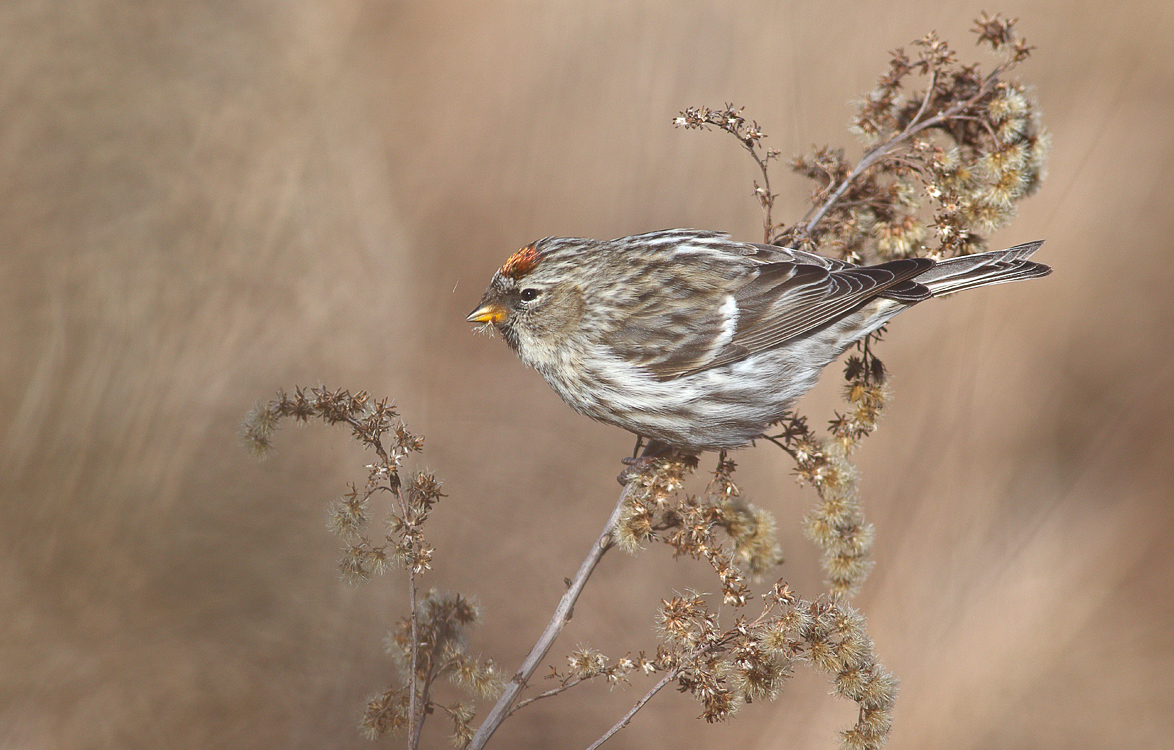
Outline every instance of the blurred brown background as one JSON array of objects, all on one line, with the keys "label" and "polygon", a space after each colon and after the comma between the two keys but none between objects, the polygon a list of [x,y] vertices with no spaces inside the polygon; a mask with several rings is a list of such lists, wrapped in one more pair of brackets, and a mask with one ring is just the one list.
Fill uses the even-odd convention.
[{"label": "blurred brown background", "polygon": [[[339,581],[323,509],[348,480],[361,478],[364,458],[341,431],[284,429],[274,458],[258,464],[241,451],[235,434],[243,412],[281,386],[324,384],[395,396],[449,492],[431,524],[438,562],[424,583],[479,596],[486,616],[472,647],[515,669],[610,508],[629,435],[576,416],[498,340],[472,336],[463,320],[495,268],[514,248],[547,234],[611,237],[677,225],[721,229],[748,240],[760,235],[751,163],[728,135],[674,130],[670,119],[687,105],[744,104],[786,156],[822,142],[859,150],[846,128],[852,99],[871,87],[892,49],[935,29],[970,61],[992,62],[967,31],[982,8],[1023,18],[1018,29],[1040,49],[1019,73],[1036,87],[1054,143],[1049,180],[993,245],[1048,238],[1039,258],[1055,266],[1053,277],[923,305],[896,321],[882,351],[897,395],[880,430],[859,453],[867,511],[878,527],[877,568],[859,598],[882,658],[903,680],[891,748],[1162,746],[1174,733],[1174,584],[1172,282],[1168,253],[1174,213],[1174,6],[1167,2],[979,5],[959,2],[525,3],[174,0],[154,2],[8,0],[0,19],[0,748],[369,747],[354,733],[364,698],[391,680],[380,637],[403,609],[400,577],[353,588]],[[827,748],[854,708],[827,695],[825,679],[803,669],[777,704],[748,706],[729,726],[705,726],[690,698],[663,693],[613,742],[616,747]],[[616,656],[654,647],[649,629],[659,597],[709,582],[702,569],[656,548],[639,557],[608,555],[550,662],[584,642]],[[497,736],[496,747],[557,748],[588,745],[645,690],[643,679],[627,691],[590,686],[519,713]],[[746,493],[778,514],[792,587],[814,594],[820,579],[815,552],[797,531],[812,494],[794,487],[787,457],[763,447],[738,454]],[[807,183],[779,169],[780,219],[801,216]],[[803,406],[820,423],[837,404],[832,370]]]}]

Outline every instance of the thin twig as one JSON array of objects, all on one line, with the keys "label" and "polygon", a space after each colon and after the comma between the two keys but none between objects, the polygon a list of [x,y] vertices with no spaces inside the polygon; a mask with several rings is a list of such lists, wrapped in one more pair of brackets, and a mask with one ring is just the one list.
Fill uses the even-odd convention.
[{"label": "thin twig", "polygon": [[[408,725],[409,749],[414,750],[418,748],[423,721],[423,711],[419,709],[417,693],[418,687],[419,644],[418,627],[418,610],[415,562],[408,567],[409,595],[409,614],[411,645],[411,660],[409,672],[409,702]],[[389,486],[384,488],[393,493],[397,500],[405,523],[413,524],[414,520],[411,516],[410,506],[398,484],[394,487]],[[373,446],[390,475],[393,463],[377,436],[373,441]],[[360,422],[350,417],[347,422],[358,431],[361,427]]]},{"label": "thin twig", "polygon": [[546,691],[536,696],[520,701],[509,710],[506,716],[510,716],[514,713],[527,705],[544,698],[552,697],[565,691],[584,681],[582,678],[576,678],[571,681],[558,687]]},{"label": "thin twig", "polygon": [[794,458],[796,457],[795,451],[778,439],[781,436],[772,436],[763,434],[758,437],[771,442]]},{"label": "thin twig", "polygon": [[[419,660],[418,611],[415,560],[408,567],[411,651],[411,660],[409,682],[409,749],[414,750],[418,749],[424,716],[417,698]],[[401,507],[401,512],[406,523],[412,523],[409,505],[400,487],[395,487],[395,494]],[[388,460],[384,454],[385,463]]]},{"label": "thin twig", "polygon": [[768,149],[766,158],[760,158],[753,143],[743,140],[743,144],[759,167],[763,177],[764,183],[759,196],[760,205],[764,212],[764,242],[769,243],[774,227],[772,215],[774,196],[771,191],[769,177],[768,164],[772,152]]},{"label": "thin twig", "polygon": [[423,716],[417,714],[418,636],[418,614],[416,596],[416,586],[414,565],[409,570],[409,586],[411,645],[410,689],[409,702],[409,733],[411,750],[418,748],[423,721]]},{"label": "thin twig", "polygon": [[936,84],[937,74],[937,70],[934,70],[931,75],[922,103],[914,118],[910,121],[910,125],[916,124],[925,112],[928,105],[932,98]]},{"label": "thin twig", "polygon": [[595,750],[626,726],[634,715],[658,692],[670,682],[676,678],[680,671],[681,667],[675,667],[665,674],[659,682],[655,685],[614,725],[602,736],[586,749]]},{"label": "thin twig", "polygon": [[558,605],[548,625],[517,672],[506,686],[497,702],[477,731],[467,747],[467,750],[480,750],[509,713],[512,704],[535,671],[572,615],[573,608],[592,572],[605,552],[613,546],[612,533],[625,507],[629,493],[635,485],[629,482],[621,493],[618,501],[598,538],[593,544]]},{"label": "thin twig", "polygon": [[422,709],[419,719],[416,723],[414,733],[411,737],[410,748],[414,750],[418,748],[424,717],[431,705],[430,696],[430,690],[434,680],[441,670],[434,668],[440,643],[439,639],[434,639],[428,658],[428,668],[420,698]]}]

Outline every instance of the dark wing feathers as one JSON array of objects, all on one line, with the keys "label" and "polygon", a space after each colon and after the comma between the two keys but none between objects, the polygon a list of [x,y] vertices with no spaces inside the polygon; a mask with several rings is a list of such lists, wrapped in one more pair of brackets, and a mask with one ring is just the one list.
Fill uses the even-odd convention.
[{"label": "dark wing feathers", "polygon": [[934,293],[917,279],[909,279],[890,287],[878,296],[888,299],[912,304],[932,297]]},{"label": "dark wing feathers", "polygon": [[[904,282],[933,267],[932,259],[911,258],[892,261],[872,267],[849,267],[835,271],[807,265],[799,266],[794,273],[766,293],[752,288],[753,295],[744,295],[741,289],[734,294],[739,306],[738,330],[731,343],[743,347],[750,353],[773,348],[790,339],[823,326],[893,288],[903,295],[909,295],[916,284],[909,285]],[[711,367],[732,361],[719,353]],[[743,289],[755,286],[753,282]]]},{"label": "dark wing feathers", "polygon": [[650,305],[634,310],[612,340],[618,354],[647,368],[657,377],[665,380],[727,364],[779,345],[833,321],[879,296],[912,303],[930,297],[930,290],[910,280],[934,266],[934,261],[922,258],[901,259],[870,267],[859,267],[814,255],[820,263],[807,263],[808,254],[782,248],[769,248],[771,262],[760,264],[745,284],[731,291],[736,308],[736,327],[731,338],[729,330],[733,323],[729,298],[712,298],[708,309]]}]

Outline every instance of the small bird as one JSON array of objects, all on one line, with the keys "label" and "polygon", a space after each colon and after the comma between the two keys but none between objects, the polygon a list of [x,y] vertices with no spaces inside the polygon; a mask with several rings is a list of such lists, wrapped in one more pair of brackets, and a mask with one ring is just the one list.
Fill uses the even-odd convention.
[{"label": "small bird", "polygon": [[536,369],[566,403],[582,414],[689,453],[742,447],[784,418],[793,403],[814,386],[821,370],[851,346],[904,310],[928,298],[979,286],[1046,276],[1051,267],[1027,260],[1043,242],[1032,242],[1007,249],[945,259],[903,258],[868,267],[784,247],[738,242],[723,233],[676,228],[606,241],[578,238],[544,238],[518,250],[498,270],[469,322],[495,326],[523,363]]}]

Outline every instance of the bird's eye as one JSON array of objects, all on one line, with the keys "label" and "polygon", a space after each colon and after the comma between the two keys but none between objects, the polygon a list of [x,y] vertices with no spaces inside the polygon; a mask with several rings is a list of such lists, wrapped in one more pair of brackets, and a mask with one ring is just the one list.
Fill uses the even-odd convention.
[{"label": "bird's eye", "polygon": [[537,299],[540,295],[540,290],[535,288],[526,288],[521,290],[520,295],[520,299],[525,302],[531,302]]}]

